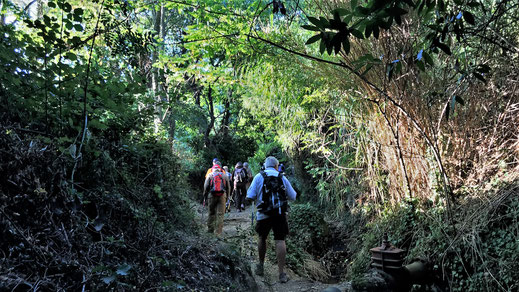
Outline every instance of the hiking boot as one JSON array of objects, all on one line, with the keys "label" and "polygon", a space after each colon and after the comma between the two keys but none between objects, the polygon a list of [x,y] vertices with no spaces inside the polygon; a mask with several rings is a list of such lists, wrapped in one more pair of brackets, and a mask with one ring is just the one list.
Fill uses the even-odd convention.
[{"label": "hiking boot", "polygon": [[279,279],[280,283],[284,283],[288,282],[289,279],[286,273],[282,272],[284,273],[282,273],[279,275]]},{"label": "hiking boot", "polygon": [[259,263],[255,265],[257,266],[256,267],[255,271],[256,275],[261,276],[265,275],[264,274],[264,265]]}]

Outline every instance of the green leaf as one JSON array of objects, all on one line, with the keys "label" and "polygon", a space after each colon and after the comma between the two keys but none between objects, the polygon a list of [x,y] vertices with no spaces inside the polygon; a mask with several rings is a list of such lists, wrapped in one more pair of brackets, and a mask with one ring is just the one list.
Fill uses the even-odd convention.
[{"label": "green leaf", "polygon": [[325,39],[321,40],[320,45],[320,54],[324,54],[324,53],[326,49],[326,45],[324,40]]},{"label": "green leaf", "polygon": [[66,56],[66,58],[72,61],[73,61],[77,60],[77,56],[73,53],[69,52],[67,52],[65,56]]},{"label": "green leaf", "polygon": [[73,14],[76,15],[83,15],[84,11],[82,8],[76,8],[75,10],[74,8]]},{"label": "green leaf", "polygon": [[355,14],[358,16],[368,16],[370,11],[369,9],[361,6],[357,6],[355,9]]},{"label": "green leaf", "polygon": [[350,6],[353,11],[355,8],[356,8],[358,4],[358,0],[351,0],[350,2]]},{"label": "green leaf", "polygon": [[318,27],[309,25],[305,25],[301,26],[301,27],[307,30],[314,31],[320,31],[320,29]]},{"label": "green leaf", "polygon": [[401,25],[402,23],[401,17],[402,16],[398,15],[396,16],[395,17],[395,22],[398,24],[396,25]]},{"label": "green leaf", "polygon": [[64,4],[63,2],[62,9],[66,12],[70,12],[72,10],[72,6],[69,3],[65,2]]},{"label": "green leaf", "polygon": [[472,8],[476,8],[480,6],[480,3],[476,1],[472,1],[467,4],[467,5]]},{"label": "green leaf", "polygon": [[364,36],[359,30],[355,29],[350,29],[350,33],[354,36],[359,39],[364,39]]},{"label": "green leaf", "polygon": [[334,48],[334,51],[336,55],[340,52],[341,47],[341,43],[339,42],[333,44]]},{"label": "green leaf", "polygon": [[350,43],[348,38],[345,38],[342,43],[343,48],[346,54],[349,54],[350,52]]},{"label": "green leaf", "polygon": [[375,24],[373,27],[373,35],[377,40],[379,37],[379,29],[378,25]]},{"label": "green leaf", "polygon": [[385,30],[389,30],[393,22],[393,17],[389,17],[387,21],[384,21],[382,20],[379,22],[378,23],[380,26],[381,27],[385,29]]},{"label": "green leaf", "polygon": [[80,37],[76,36],[72,37],[70,40],[72,43],[73,44],[75,45],[80,43],[82,40]]},{"label": "green leaf", "polygon": [[337,8],[332,11],[332,14],[339,14],[337,15],[342,16],[347,15],[352,13],[348,10],[344,8]]},{"label": "green leaf", "polygon": [[318,34],[313,36],[306,42],[306,45],[309,45],[318,41],[321,39],[322,39],[322,34]]},{"label": "green leaf", "polygon": [[350,14],[346,16],[345,16],[343,20],[343,23],[347,24],[345,25],[347,26],[351,21],[353,17],[353,16],[354,15]]},{"label": "green leaf", "polygon": [[452,54],[450,49],[446,44],[438,42],[436,42],[436,46],[443,51],[448,55],[451,55]]},{"label": "green leaf", "polygon": [[423,62],[421,61],[417,61],[416,64],[418,68],[422,71],[425,71],[425,67]]},{"label": "green leaf", "polygon": [[329,56],[330,54],[330,57],[332,53],[334,48],[333,44],[329,43],[330,44],[326,44],[326,49]]},{"label": "green leaf", "polygon": [[373,64],[368,64],[365,69],[361,74],[361,76],[364,76],[373,66]]},{"label": "green leaf", "polygon": [[308,20],[317,27],[322,28],[320,29],[324,29],[323,25],[321,23],[318,19],[314,17],[308,16]]},{"label": "green leaf", "polygon": [[475,25],[475,21],[474,17],[471,13],[467,11],[463,11],[463,17],[467,23],[472,24],[470,25]]},{"label": "green leaf", "polygon": [[434,66],[434,62],[431,56],[425,51],[424,50],[422,55],[425,60],[425,62],[431,66]]},{"label": "green leaf", "polygon": [[366,26],[365,32],[364,33],[366,38],[369,38],[373,30],[373,23],[369,22]]},{"label": "green leaf", "polygon": [[402,8],[398,7],[392,7],[388,9],[388,13],[394,16],[398,16],[403,15],[408,13],[408,11]]},{"label": "green leaf", "polygon": [[48,6],[51,8],[55,8],[56,7],[56,3],[52,2],[48,2]]},{"label": "green leaf", "polygon": [[74,27],[75,30],[79,32],[83,31],[83,26],[80,24],[75,24]]},{"label": "green leaf", "polygon": [[321,24],[323,28],[328,28],[330,27],[330,23],[329,23],[328,19],[324,18],[326,17],[321,17],[320,16],[319,21]]}]

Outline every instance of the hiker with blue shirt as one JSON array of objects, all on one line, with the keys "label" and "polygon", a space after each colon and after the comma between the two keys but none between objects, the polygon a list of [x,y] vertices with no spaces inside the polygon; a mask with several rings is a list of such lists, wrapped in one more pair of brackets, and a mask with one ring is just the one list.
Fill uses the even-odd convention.
[{"label": "hiker with blue shirt", "polygon": [[296,192],[286,177],[278,171],[279,162],[275,157],[270,156],[266,158],[264,165],[265,169],[255,176],[248,190],[247,195],[247,200],[254,200],[257,208],[257,223],[255,229],[259,236],[258,245],[259,262],[256,267],[256,274],[260,276],[264,276],[264,264],[266,252],[266,240],[271,229],[273,230],[274,238],[276,246],[276,252],[279,275],[279,279],[281,283],[287,282],[288,278],[284,270],[286,258],[286,246],[285,239],[289,232],[288,224],[286,214],[288,206],[288,200],[293,201],[296,199]]}]

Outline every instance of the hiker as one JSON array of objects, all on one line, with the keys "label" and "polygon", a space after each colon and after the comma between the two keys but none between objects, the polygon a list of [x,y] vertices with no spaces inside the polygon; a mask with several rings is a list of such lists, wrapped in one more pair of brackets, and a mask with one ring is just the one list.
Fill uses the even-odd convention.
[{"label": "hiker", "polygon": [[238,162],[235,167],[235,169],[233,173],[233,179],[235,192],[236,202],[236,209],[240,212],[245,209],[244,202],[246,196],[247,188],[246,190],[247,177],[247,173],[246,169],[243,168],[243,164],[242,162]]},{"label": "hiker", "polygon": [[232,196],[233,196],[234,188],[233,189],[232,175],[228,168],[228,166],[223,166],[224,171],[226,174],[230,183],[231,184],[229,184],[231,188],[229,194],[230,192],[230,196],[227,197],[227,200],[225,208],[225,212],[230,212],[231,206],[231,204],[235,202],[235,201]]},{"label": "hiker", "polygon": [[255,176],[247,193],[247,199],[255,201],[257,208],[257,223],[255,229],[259,236],[258,245],[259,262],[256,267],[256,274],[260,276],[264,275],[264,265],[266,250],[266,241],[271,228],[273,231],[275,243],[279,277],[281,283],[287,282],[288,278],[284,270],[286,255],[286,248],[285,239],[289,232],[286,214],[288,206],[287,199],[292,201],[296,199],[296,193],[287,178],[277,171],[279,164],[278,160],[272,156],[266,158],[264,165],[265,169]]},{"label": "hiker", "polygon": [[232,173],[229,171],[228,166],[223,166],[223,171],[227,176],[230,183],[231,181],[230,187],[231,185],[231,189],[230,192],[231,194],[233,190],[232,187]]},{"label": "hiker", "polygon": [[243,166],[247,173],[247,181],[246,188],[248,189],[250,186],[251,181],[252,183],[253,177],[252,171],[249,167],[249,166],[248,162],[244,162],[243,165]]},{"label": "hiker", "polygon": [[207,224],[209,233],[214,233],[215,231],[218,236],[222,234],[224,215],[225,211],[226,197],[230,195],[230,183],[226,174],[224,174],[219,161],[217,161],[213,167],[210,175],[205,179],[204,186],[204,197],[208,197],[208,204],[209,214]]},{"label": "hiker", "polygon": [[279,164],[278,169],[278,170],[280,173],[284,173],[285,171],[285,166],[283,164]]},{"label": "hiker", "polygon": [[217,164],[220,169],[220,171],[224,173],[225,174],[226,174],[225,170],[222,169],[220,161],[216,158],[214,158],[212,162],[213,166],[207,170],[205,177],[207,180],[207,178],[212,172],[213,167]]}]

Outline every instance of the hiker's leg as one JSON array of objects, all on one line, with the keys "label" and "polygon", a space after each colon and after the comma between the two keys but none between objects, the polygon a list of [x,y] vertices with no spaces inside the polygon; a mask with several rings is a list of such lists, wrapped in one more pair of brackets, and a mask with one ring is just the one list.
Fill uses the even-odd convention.
[{"label": "hiker's leg", "polygon": [[217,233],[219,236],[222,232],[223,230],[223,225],[225,209],[226,196],[224,194],[223,196],[217,197],[215,209],[216,209],[216,225]]},{"label": "hiker's leg", "polygon": [[236,189],[236,209],[241,210],[241,206],[243,199],[243,195],[242,188],[239,186],[237,186]]},{"label": "hiker's leg", "polygon": [[280,215],[282,216],[277,216],[273,218],[272,227],[274,235],[274,239],[276,244],[276,253],[278,265],[279,272],[280,276],[284,271],[284,268],[286,260],[286,246],[285,239],[289,232],[287,219],[285,215]]},{"label": "hiker's leg", "polygon": [[266,242],[267,236],[259,236],[258,239],[258,250],[259,260],[260,264],[263,264],[265,260],[266,250],[267,246]]},{"label": "hiker's leg", "polygon": [[275,240],[276,246],[276,253],[278,265],[279,274],[283,273],[286,259],[286,245],[285,240]]},{"label": "hiker's leg", "polygon": [[261,265],[264,263],[265,259],[267,245],[266,241],[271,228],[271,222],[272,222],[271,218],[268,218],[257,221],[256,227],[255,229],[258,234],[258,251],[259,261]]},{"label": "hiker's leg", "polygon": [[216,216],[216,205],[214,204],[218,201],[216,201],[214,196],[210,195],[209,194],[208,201],[208,214],[209,212],[207,224],[209,233],[213,233],[215,228]]},{"label": "hiker's leg", "polygon": [[240,208],[244,210],[246,209],[244,208],[246,193],[246,189],[245,185],[243,185],[239,187],[241,189],[241,193]]},{"label": "hiker's leg", "polygon": [[236,206],[235,204],[236,209],[240,211],[241,209],[240,207],[242,199],[241,201],[242,194],[241,193],[241,189],[238,185],[236,188]]}]

